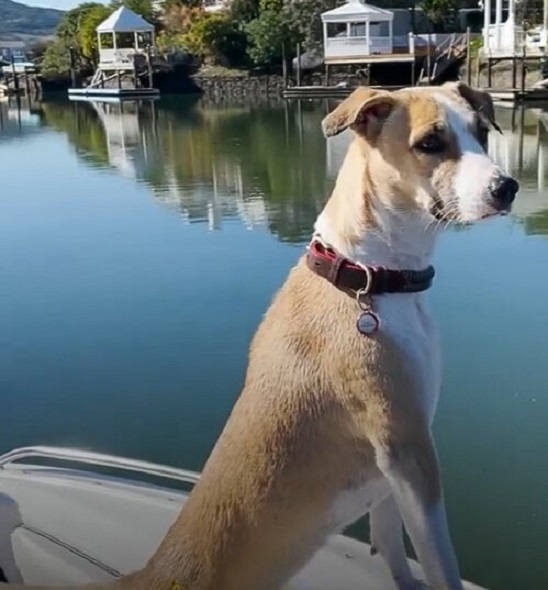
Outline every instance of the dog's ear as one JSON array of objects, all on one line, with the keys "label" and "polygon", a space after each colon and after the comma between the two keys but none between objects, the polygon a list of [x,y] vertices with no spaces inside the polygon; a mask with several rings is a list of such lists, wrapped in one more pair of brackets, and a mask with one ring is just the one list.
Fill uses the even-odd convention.
[{"label": "dog's ear", "polygon": [[465,82],[447,82],[444,86],[455,91],[468,102],[471,107],[477,112],[495,129],[502,134],[502,130],[496,121],[494,107],[492,99],[489,93],[478,89],[473,88],[464,83]]},{"label": "dog's ear", "polygon": [[359,87],[330,113],[322,120],[322,130],[326,137],[334,136],[349,128],[362,135],[368,134],[374,130],[378,130],[384,121],[390,114],[396,103],[395,99],[389,92],[363,87]]}]

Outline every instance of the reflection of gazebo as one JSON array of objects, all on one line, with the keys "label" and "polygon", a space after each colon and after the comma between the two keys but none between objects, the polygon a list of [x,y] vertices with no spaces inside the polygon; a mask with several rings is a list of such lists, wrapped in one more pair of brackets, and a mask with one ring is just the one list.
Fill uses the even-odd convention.
[{"label": "reflection of gazebo", "polygon": [[100,66],[109,66],[115,69],[123,69],[132,64],[135,55],[145,55],[149,47],[154,45],[154,26],[140,16],[124,6],[122,6],[113,13],[103,22],[97,28],[99,46]]}]

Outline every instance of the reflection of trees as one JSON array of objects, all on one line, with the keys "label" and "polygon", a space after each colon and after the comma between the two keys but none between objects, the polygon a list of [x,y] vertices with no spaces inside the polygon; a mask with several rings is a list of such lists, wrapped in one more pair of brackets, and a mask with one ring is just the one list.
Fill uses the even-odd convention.
[{"label": "reflection of trees", "polygon": [[[125,115],[134,111],[139,123],[125,123],[115,114],[109,118],[118,129],[126,126],[126,141],[112,146],[112,134],[105,131],[105,123],[91,105],[80,103],[45,103],[43,110],[46,124],[66,134],[80,156],[90,165],[102,166],[111,165],[123,170],[121,156],[131,159],[131,170],[135,178],[149,186],[155,200],[180,212],[191,221],[209,221],[210,227],[218,227],[224,218],[238,218],[249,226],[264,224],[281,240],[299,242],[309,237],[314,220],[324,203],[333,181],[326,174],[326,143],[321,134],[320,122],[325,110],[312,103],[294,104],[282,103],[269,106],[205,106],[195,98],[178,97],[162,99],[153,110],[146,105],[124,105]],[[548,137],[546,116],[542,111],[528,110],[525,114],[502,111],[498,119],[505,130],[504,136],[493,135],[492,154],[508,172],[517,176],[525,189],[516,202],[516,215],[528,233],[547,233],[548,199],[544,190],[544,167],[548,154]]]},{"label": "reflection of trees", "polygon": [[79,156],[83,158],[91,166],[103,166],[108,165],[108,151],[104,131],[95,111],[89,107],[84,109],[77,103],[54,102],[43,104],[44,117],[46,124],[56,130],[64,133],[75,148]]},{"label": "reflection of trees", "polygon": [[[271,232],[284,241],[301,241],[311,234],[312,224],[328,193],[330,184],[325,175],[325,146],[320,127],[321,114],[317,109],[293,106],[284,103],[269,107],[205,107],[193,100],[178,99],[164,99],[157,107],[154,118],[148,116],[140,118],[140,130],[146,139],[146,163],[138,167],[137,176],[150,187],[157,200],[185,212],[189,218],[207,218],[213,193],[220,193],[224,217],[244,208],[253,208],[260,199],[263,203],[265,220]],[[45,110],[47,124],[65,132],[79,155],[92,165],[109,165],[109,148],[102,122],[90,104],[47,104]]]},{"label": "reflection of trees", "polygon": [[548,207],[547,209],[532,214],[523,219],[523,223],[525,231],[529,235],[548,235]]}]

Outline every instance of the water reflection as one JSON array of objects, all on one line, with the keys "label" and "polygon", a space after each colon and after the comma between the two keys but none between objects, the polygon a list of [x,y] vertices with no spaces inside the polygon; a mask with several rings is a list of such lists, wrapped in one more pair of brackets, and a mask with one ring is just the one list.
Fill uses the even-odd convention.
[{"label": "water reflection", "polygon": [[[307,239],[312,224],[330,191],[350,139],[349,132],[325,141],[321,135],[320,121],[332,104],[303,102],[275,104],[266,109],[260,106],[225,106],[205,105],[197,99],[170,98],[154,101],[47,103],[32,112],[5,105],[1,106],[0,137],[12,137],[43,125],[64,132],[82,160],[89,166],[115,169],[121,174],[147,186],[155,200],[174,211],[187,223],[204,222],[210,230],[219,230],[225,221],[237,220],[249,229],[266,228],[283,241],[300,242]],[[548,200],[545,192],[548,150],[548,110],[539,108],[525,109],[497,108],[497,118],[505,133],[491,135],[489,151],[502,168],[520,179],[523,189],[514,209],[516,217],[530,234],[548,234]]]}]

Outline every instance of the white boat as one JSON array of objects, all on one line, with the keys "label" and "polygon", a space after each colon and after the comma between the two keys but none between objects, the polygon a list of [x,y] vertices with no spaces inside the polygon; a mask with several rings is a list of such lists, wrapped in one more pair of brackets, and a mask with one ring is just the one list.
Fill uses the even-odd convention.
[{"label": "white boat", "polygon": [[[50,586],[112,580],[143,567],[177,516],[192,487],[199,479],[198,473],[142,461],[78,450],[53,447],[29,447],[14,450],[0,457],[0,578],[10,582]],[[332,590],[337,587],[346,590],[394,590],[394,585],[380,556],[371,556],[369,545],[342,535],[332,537],[301,572],[283,590]],[[132,479],[101,473],[103,468],[132,473]],[[419,565],[410,559],[411,566],[418,578],[422,577]],[[486,590],[472,584],[465,583],[466,590]],[[169,486],[154,484],[152,480],[171,482]]]}]

